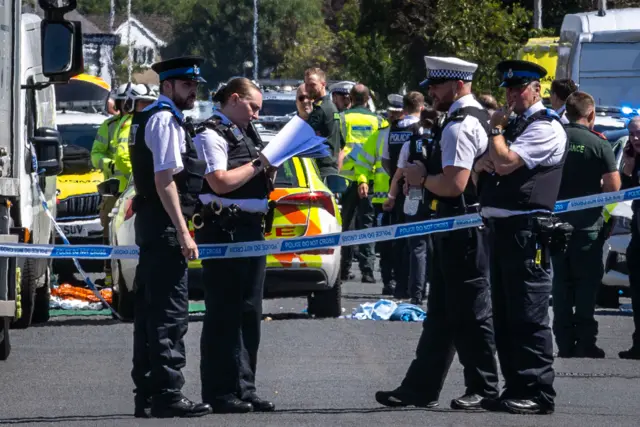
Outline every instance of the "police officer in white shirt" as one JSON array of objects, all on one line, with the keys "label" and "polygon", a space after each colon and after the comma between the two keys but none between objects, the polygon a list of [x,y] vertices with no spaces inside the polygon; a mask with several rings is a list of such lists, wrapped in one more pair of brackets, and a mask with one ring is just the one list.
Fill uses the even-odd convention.
[{"label": "police officer in white shirt", "polygon": [[[377,401],[388,406],[412,406],[437,407],[440,392],[456,351],[463,366],[466,390],[462,397],[450,401],[453,409],[470,410],[479,409],[484,398],[497,398],[498,391],[489,279],[488,246],[487,230],[481,227],[433,234],[434,252],[431,268],[427,315],[414,359],[400,387],[393,391],[376,393]],[[450,217],[477,212],[477,197],[474,184],[470,177],[474,162],[487,150],[488,114],[471,94],[472,79],[477,65],[457,58],[425,57],[428,73],[429,93],[433,100],[435,108],[448,114],[444,122],[436,128],[432,140],[410,145],[409,162],[405,175],[409,186],[426,188],[425,197],[437,217]]]},{"label": "police officer in white shirt", "polygon": [[[268,196],[271,190],[275,168],[270,168],[267,160],[260,152],[264,145],[251,122],[257,118],[262,105],[262,94],[258,87],[247,78],[233,78],[212,98],[222,106],[211,118],[204,122],[195,139],[199,157],[206,161],[206,178],[200,198],[203,207],[193,220],[197,243],[202,244],[218,244],[264,240],[265,227],[269,229],[274,213],[269,209]],[[244,413],[252,411],[274,411],[274,404],[258,397],[256,393],[255,378],[262,312],[262,302],[266,263],[266,256],[225,259],[210,259],[202,261],[206,312],[204,317],[201,342],[201,376],[203,401],[210,404],[215,413]]]},{"label": "police officer in white shirt", "polygon": [[[483,172],[479,178],[482,214],[491,229],[491,275],[496,343],[501,368],[505,381],[505,388],[499,400],[487,402],[487,409],[530,414],[541,414],[554,412],[554,396],[553,346],[548,314],[550,293],[552,288],[550,256],[554,246],[546,243],[559,241],[562,228],[556,227],[552,216],[562,177],[562,170],[566,153],[566,133],[556,112],[545,108],[541,102],[540,81],[546,74],[546,70],[536,64],[524,61],[503,61],[497,67],[503,79],[502,86],[506,88],[507,111],[496,111],[491,120],[492,127],[488,154],[476,164],[475,170]],[[518,118],[508,122],[511,111],[515,112]]]},{"label": "police officer in white shirt", "polygon": [[198,248],[189,233],[186,219],[192,216],[202,184],[205,166],[203,162],[198,160],[196,151],[186,127],[182,110],[193,108],[198,84],[204,80],[198,71],[203,58],[186,57],[172,59],[152,65],[152,69],[160,75],[161,94],[156,101],[141,112],[136,112],[132,120],[129,143],[129,149],[136,194],[133,203],[136,243],[140,249],[139,263],[136,270],[135,293],[134,348],[132,377],[135,384],[135,417],[149,417],[147,410],[151,405],[150,415],[157,418],[202,416],[211,412],[210,405],[192,402],[181,394],[184,380],[181,370],[186,364],[184,340],[188,325],[187,259],[192,260],[198,258]]}]

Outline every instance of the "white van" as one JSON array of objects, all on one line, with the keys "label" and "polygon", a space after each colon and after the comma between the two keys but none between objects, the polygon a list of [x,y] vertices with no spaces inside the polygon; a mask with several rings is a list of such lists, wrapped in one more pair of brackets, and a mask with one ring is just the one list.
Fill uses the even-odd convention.
[{"label": "white van", "polygon": [[597,12],[591,12],[565,15],[561,29],[558,63],[556,73],[556,79],[570,78],[579,84],[580,90],[591,94],[595,99],[598,106],[623,108],[636,114],[640,108],[640,28],[640,8],[630,8]]}]

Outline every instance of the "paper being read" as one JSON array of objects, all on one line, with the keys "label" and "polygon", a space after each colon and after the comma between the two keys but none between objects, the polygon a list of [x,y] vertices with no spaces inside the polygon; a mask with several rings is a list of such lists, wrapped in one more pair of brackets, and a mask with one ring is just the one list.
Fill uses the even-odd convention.
[{"label": "paper being read", "polygon": [[289,153],[305,151],[310,148],[318,144],[318,139],[313,128],[298,116],[294,116],[267,145],[262,152],[271,165],[277,166],[281,164],[290,157]]}]

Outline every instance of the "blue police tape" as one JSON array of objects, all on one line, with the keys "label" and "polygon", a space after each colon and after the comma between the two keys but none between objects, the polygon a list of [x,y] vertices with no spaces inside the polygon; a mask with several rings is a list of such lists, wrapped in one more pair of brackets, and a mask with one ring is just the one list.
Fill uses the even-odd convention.
[{"label": "blue police tape", "polygon": [[[229,258],[236,258],[288,253],[302,253],[313,250],[370,243],[433,233],[476,227],[482,225],[482,218],[477,214],[467,214],[462,216],[430,220],[399,225],[386,226],[310,237],[284,238],[262,241],[245,242],[229,244],[213,244],[199,245],[200,259]],[[135,246],[75,245],[38,245],[19,243],[17,244],[0,244],[0,256],[9,257],[58,258],[95,259],[137,259],[139,249]],[[555,206],[555,213],[562,213],[587,209],[630,200],[640,199],[640,186],[632,189],[583,197],[557,202]]]}]

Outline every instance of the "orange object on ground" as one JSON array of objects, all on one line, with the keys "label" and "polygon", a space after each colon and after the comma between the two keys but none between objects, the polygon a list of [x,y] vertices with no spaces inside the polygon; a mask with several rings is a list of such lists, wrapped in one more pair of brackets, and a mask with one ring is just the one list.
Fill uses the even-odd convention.
[{"label": "orange object on ground", "polygon": [[[65,299],[71,299],[95,303],[100,301],[90,289],[77,287],[67,284],[63,284],[58,287],[51,290],[51,296],[56,296]],[[112,303],[112,290],[107,288],[100,291],[101,296],[110,304]]]}]

